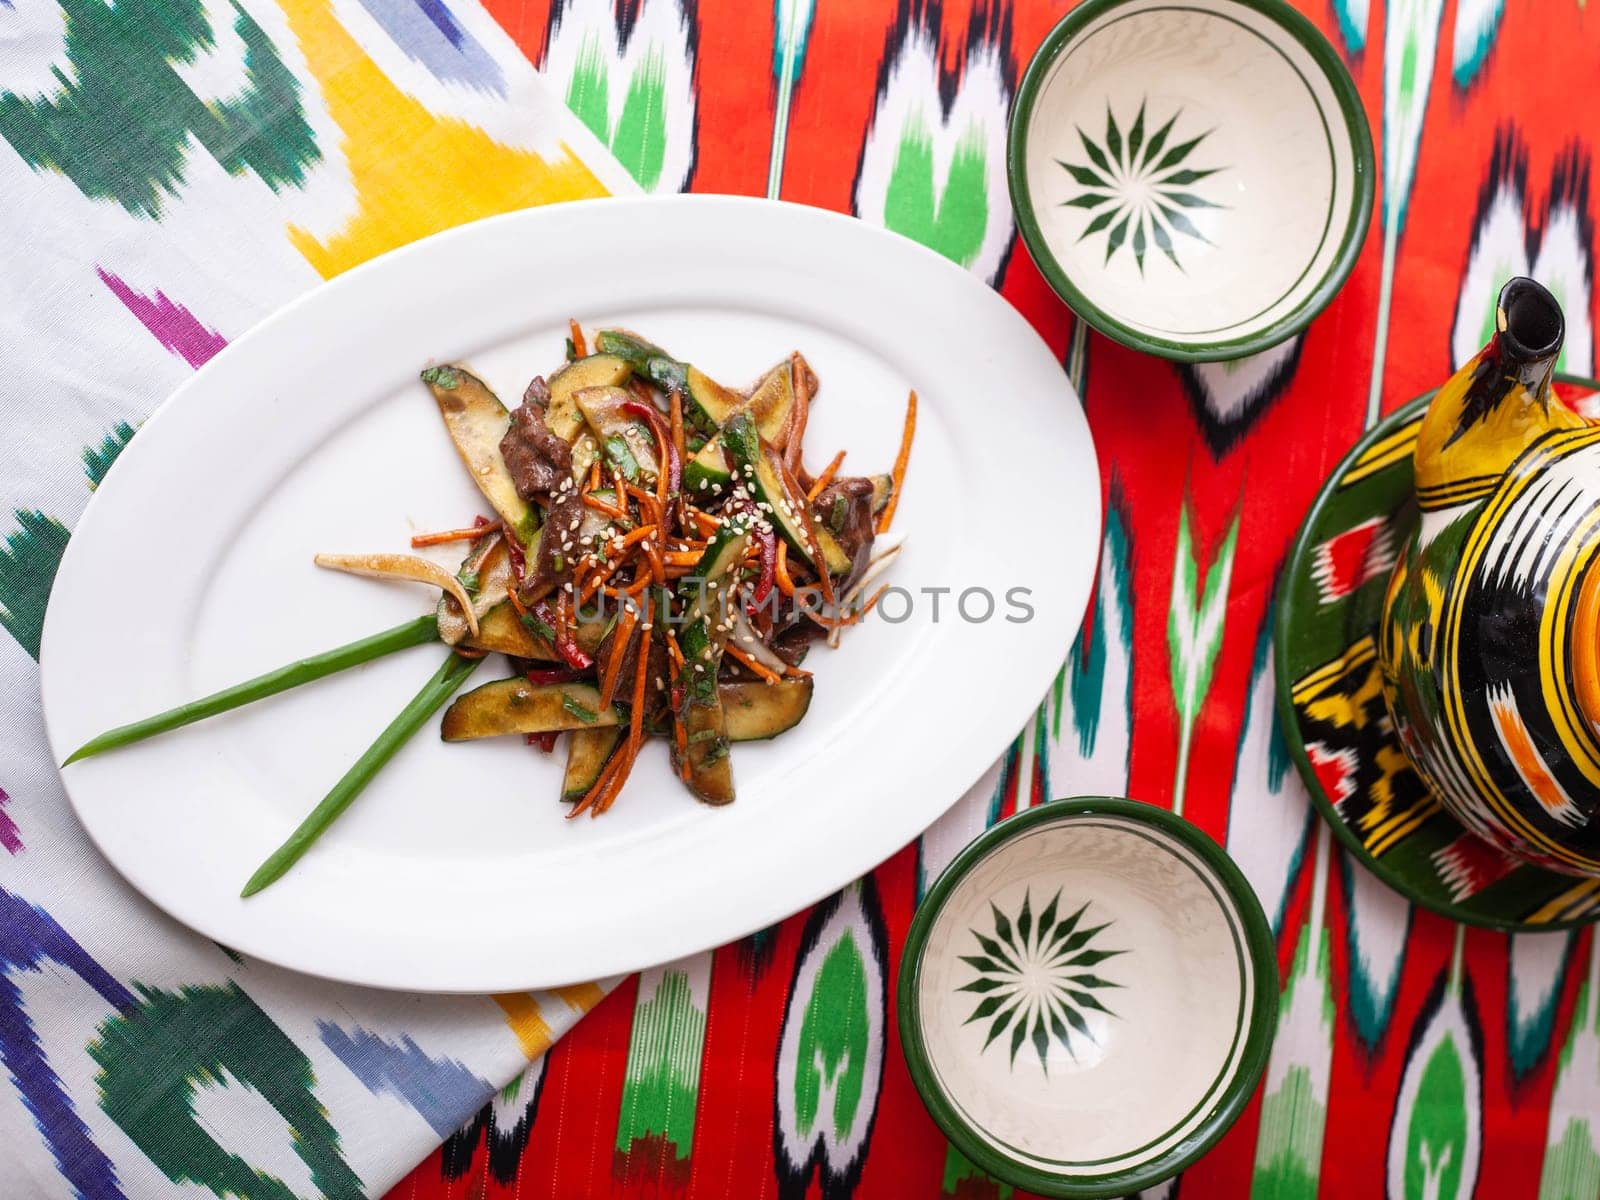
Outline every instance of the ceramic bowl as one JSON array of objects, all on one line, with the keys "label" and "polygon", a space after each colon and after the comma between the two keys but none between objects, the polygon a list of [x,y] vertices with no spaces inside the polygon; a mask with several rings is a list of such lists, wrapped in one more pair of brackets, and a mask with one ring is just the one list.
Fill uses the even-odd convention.
[{"label": "ceramic bowl", "polygon": [[1049,33],[1025,74],[1013,111],[1009,142],[1009,181],[1018,222],[1031,255],[1058,294],[1089,324],[1124,344],[1175,360],[1208,361],[1234,358],[1276,345],[1304,327],[1330,300],[1350,272],[1371,221],[1375,174],[1371,133],[1358,94],[1336,51],[1307,19],[1277,0],[1086,0]]},{"label": "ceramic bowl", "polygon": [[1274,944],[1259,902],[1238,868],[1208,836],[1169,811],[1124,799],[1086,798],[1040,805],[996,825],[969,845],[939,877],[914,916],[902,961],[898,991],[900,1032],[911,1074],[932,1115],[960,1151],[991,1175],[1032,1192],[1061,1197],[1121,1196],[1169,1178],[1215,1142],[1243,1110],[1264,1069],[1276,1020],[1278,981]]}]

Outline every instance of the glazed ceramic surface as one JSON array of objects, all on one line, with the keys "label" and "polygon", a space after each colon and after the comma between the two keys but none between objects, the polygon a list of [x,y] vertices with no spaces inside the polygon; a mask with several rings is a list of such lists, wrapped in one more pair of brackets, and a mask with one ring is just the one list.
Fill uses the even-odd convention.
[{"label": "glazed ceramic surface", "polygon": [[1548,391],[1550,376],[1562,343],[1563,319],[1555,297],[1531,279],[1514,279],[1503,290],[1497,311],[1498,333],[1432,399],[1419,430],[1413,462],[1420,519],[1404,542],[1391,579],[1378,646],[1385,698],[1406,755],[1447,808],[1467,827],[1505,852],[1556,871],[1600,877],[1600,825],[1590,823],[1600,808],[1600,693],[1595,670],[1600,613],[1600,431]]},{"label": "glazed ceramic surface", "polygon": [[1232,0],[1092,0],[1072,12],[1044,43],[1022,86],[1012,131],[1012,185],[1019,219],[1033,257],[1070,305],[1105,334],[1154,353],[1192,359],[1235,357],[1279,342],[1305,324],[1331,297],[1351,267],[1371,217],[1373,164],[1369,129],[1348,74],[1320,33],[1287,6]]},{"label": "glazed ceramic surface", "polygon": [[925,1099],[963,1151],[995,1173],[1029,1188],[1069,1195],[1096,1194],[1094,1188],[1143,1186],[1178,1169],[1183,1159],[1219,1136],[1258,1078],[1278,993],[1270,942],[1255,896],[1213,843],[1170,813],[1125,801],[1094,800],[1046,805],[1004,823],[973,844],[930,892],[908,948],[909,978],[902,977],[902,1006],[910,1000],[908,1052]]},{"label": "glazed ceramic surface", "polygon": [[[1412,456],[1430,394],[1406,404],[1368,432],[1331,474],[1306,517],[1280,580],[1274,651],[1280,721],[1288,747],[1312,798],[1344,846],[1382,881],[1418,905],[1465,923],[1509,930],[1547,930],[1585,924],[1600,916],[1600,881],[1570,877],[1514,858],[1470,832],[1441,805],[1405,756],[1385,706],[1376,644],[1386,588],[1398,552],[1418,523]],[[1600,388],[1600,382],[1558,377],[1558,391],[1569,399]]]}]

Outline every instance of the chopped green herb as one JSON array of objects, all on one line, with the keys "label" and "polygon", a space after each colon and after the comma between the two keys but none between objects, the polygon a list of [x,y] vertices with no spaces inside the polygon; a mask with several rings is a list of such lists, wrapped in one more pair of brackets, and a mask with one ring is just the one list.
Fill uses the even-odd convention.
[{"label": "chopped green herb", "polygon": [[520,614],[520,619],[524,626],[548,642],[554,643],[555,638],[555,632],[553,628],[529,613]]},{"label": "chopped green herb", "polygon": [[559,553],[552,554],[552,565],[554,570],[559,573],[565,570],[565,559],[563,555]]},{"label": "chopped green herb", "polygon": [[461,384],[461,373],[456,369],[447,365],[441,365],[428,368],[421,373],[421,377],[424,382],[447,391],[455,390]]},{"label": "chopped green herb", "polygon": [[476,597],[480,590],[480,576],[478,572],[463,570],[456,576],[470,596]]},{"label": "chopped green herb", "polygon": [[718,735],[716,729],[702,729],[692,734],[688,735],[687,741],[692,744],[699,743],[716,739]]},{"label": "chopped green herb", "polygon": [[619,435],[613,435],[606,440],[604,447],[607,460],[615,468],[620,471],[629,482],[637,483],[640,477],[640,468],[638,462],[626,441]]},{"label": "chopped green herb", "polygon": [[564,693],[562,702],[563,708],[585,724],[593,724],[599,720],[599,714],[578,702],[569,695]]},{"label": "chopped green herb", "polygon": [[841,533],[843,528],[848,509],[848,502],[844,496],[838,495],[834,499],[828,518],[828,524],[832,532],[837,535]]},{"label": "chopped green herb", "polygon": [[569,337],[565,339],[565,355],[568,362],[575,362],[578,357],[574,343],[572,339]]},{"label": "chopped green herb", "polygon": [[727,740],[719,737],[715,743],[701,756],[701,766],[708,766],[729,757],[729,746]]}]

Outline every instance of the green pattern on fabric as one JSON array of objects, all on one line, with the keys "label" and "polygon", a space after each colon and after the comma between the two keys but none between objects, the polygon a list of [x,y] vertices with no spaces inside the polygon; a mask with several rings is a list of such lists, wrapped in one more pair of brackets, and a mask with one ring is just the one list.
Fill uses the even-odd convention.
[{"label": "green pattern on fabric", "polygon": [[0,546],[0,622],[33,658],[38,659],[43,622],[51,588],[70,535],[61,523],[37,510],[14,510],[14,516],[21,526],[7,536],[4,546]]},{"label": "green pattern on fabric", "polygon": [[[1263,1101],[1258,1162],[1250,1193],[1252,1200],[1315,1200],[1318,1193],[1321,1140],[1326,1118],[1326,1108],[1316,1098],[1309,1070],[1300,1065],[1289,1069],[1279,1090]],[[1307,1161],[1304,1133],[1314,1129],[1318,1157]]]},{"label": "green pattern on fabric", "polygon": [[126,422],[117,422],[97,446],[85,447],[81,454],[86,475],[91,489],[97,488],[122,451],[129,443],[136,432],[135,428]]},{"label": "green pattern on fabric", "polygon": [[1587,1119],[1578,1118],[1568,1122],[1561,1140],[1547,1149],[1541,1176],[1538,1200],[1590,1200],[1600,1193],[1600,1156],[1596,1152],[1596,1142],[1593,1129]]},{"label": "green pattern on fabric", "polygon": [[598,40],[592,36],[586,36],[578,53],[576,69],[569,83],[565,100],[567,107],[604,143],[609,143],[609,84],[607,62]]},{"label": "green pattern on fabric", "polygon": [[53,69],[62,88],[52,97],[26,97],[0,91],[0,133],[34,169],[60,172],[90,198],[112,200],[134,214],[158,219],[164,196],[179,193],[193,140],[231,174],[253,173],[274,190],[303,183],[306,169],[321,156],[304,116],[297,79],[279,57],[267,35],[236,2],[234,28],[244,44],[248,84],[240,95],[221,102],[202,102],[174,67],[193,64],[217,43],[201,0],[120,0],[115,6],[91,0],[63,0],[67,67]]},{"label": "green pattern on fabric", "polygon": [[685,1159],[691,1154],[706,1016],[694,1003],[687,974],[671,969],[662,976],[651,999],[638,1004],[625,1073],[615,1149],[627,1153],[635,1141],[655,1137],[664,1138],[676,1159]]},{"label": "green pattern on fabric", "polygon": [[[1541,1171],[1538,1200],[1591,1200],[1600,1194],[1600,1142],[1595,1125],[1575,1111],[1587,1101],[1595,1080],[1572,1077],[1575,1066],[1586,1074],[1600,1058],[1595,1042],[1600,1039],[1600,1013],[1595,1010],[1594,975],[1580,986],[1571,1021],[1568,1037],[1559,1054],[1552,1108],[1558,1113],[1564,1111],[1571,1114],[1560,1129],[1553,1120]],[[1600,951],[1600,943],[1590,948],[1591,957]]]},{"label": "green pattern on fabric", "polygon": [[934,178],[933,138],[920,112],[908,120],[901,136],[893,169],[885,194],[883,219],[887,228],[916,240],[965,267],[972,265],[981,249],[989,218],[986,148],[982,130],[975,125],[956,142],[942,188]]},{"label": "green pattern on fabric", "polygon": [[[1318,1193],[1327,1117],[1326,1098],[1326,1058],[1321,1087],[1304,1057],[1287,1068],[1280,1084],[1263,1098],[1250,1200],[1314,1200]],[[1320,1019],[1318,1037],[1324,1038],[1319,1049],[1331,1052],[1335,1015],[1330,988],[1329,936],[1319,919],[1302,930],[1280,1006],[1277,1053],[1294,1044],[1289,1026],[1309,999],[1314,1005],[1312,1012]],[[1313,945],[1317,947],[1314,966],[1310,951]],[[1297,1047],[1303,1055],[1308,1047]]]},{"label": "green pattern on fabric", "polygon": [[1459,1047],[1453,1036],[1446,1036],[1435,1046],[1423,1068],[1417,1092],[1417,1100],[1405,1132],[1406,1152],[1404,1175],[1405,1200],[1457,1200],[1467,1136],[1467,1109],[1466,1078]]},{"label": "green pattern on fabric", "polygon": [[644,190],[652,190],[660,181],[667,152],[668,122],[665,61],[661,47],[651,46],[631,78],[614,128],[610,118],[610,66],[599,39],[591,35],[583,40],[566,94],[566,105],[612,152]]},{"label": "green pattern on fabric", "polygon": [[652,47],[631,79],[610,145],[617,158],[643,189],[653,190],[660,180],[666,152],[667,136],[666,105],[666,68],[660,48]]},{"label": "green pattern on fabric", "polygon": [[1180,507],[1168,625],[1168,644],[1172,687],[1180,726],[1180,738],[1173,790],[1173,809],[1181,815],[1185,801],[1188,765],[1194,726],[1210,686],[1225,627],[1228,592],[1241,518],[1237,512],[1206,574],[1203,588],[1199,588],[1199,565],[1191,531],[1188,499]]},{"label": "green pattern on fabric", "polygon": [[868,978],[862,952],[852,931],[830,947],[816,976],[800,1030],[795,1083],[797,1127],[802,1136],[809,1136],[817,1123],[822,1098],[831,1085],[833,1093],[833,1112],[828,1115],[839,1140],[847,1138],[862,1102],[869,1039]]},{"label": "green pattern on fabric", "polygon": [[87,1051],[101,1069],[96,1079],[102,1108],[173,1183],[194,1183],[239,1200],[299,1200],[283,1181],[261,1172],[220,1145],[196,1117],[195,1103],[198,1090],[249,1086],[281,1115],[293,1136],[292,1145],[327,1200],[361,1200],[366,1195],[360,1180],[341,1157],[338,1135],[312,1090],[316,1081],[308,1058],[251,999],[232,982],[222,986],[185,987],[176,992],[141,987],[142,1003],[132,1012],[107,1019]]},{"label": "green pattern on fabric", "polygon": [[974,1164],[953,1145],[947,1145],[945,1164],[940,1193],[942,1197],[960,1197],[964,1200],[981,1196],[995,1200],[1009,1200],[1014,1194],[1013,1186],[996,1180]]},{"label": "green pattern on fabric", "polygon": [[[1119,596],[1130,596],[1132,575],[1127,536],[1121,511],[1109,505],[1105,516],[1104,552],[1101,562],[1102,580],[1096,583],[1090,620],[1086,628],[1080,630],[1063,671],[1070,686],[1072,723],[1078,738],[1080,752],[1085,755],[1093,753],[1100,723],[1107,658],[1107,637],[1104,574],[1112,573]],[[1121,606],[1119,629],[1115,632],[1124,647],[1131,647],[1133,640],[1133,612],[1131,604],[1125,603]],[[1062,703],[1061,688],[1062,677],[1058,675],[1053,734],[1059,740]]]}]

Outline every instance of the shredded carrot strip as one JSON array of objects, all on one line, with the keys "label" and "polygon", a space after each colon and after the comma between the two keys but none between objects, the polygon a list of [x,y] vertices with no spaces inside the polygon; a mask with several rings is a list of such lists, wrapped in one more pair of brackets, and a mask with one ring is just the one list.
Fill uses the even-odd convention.
[{"label": "shredded carrot strip", "polygon": [[604,581],[623,565],[625,559],[619,558],[601,567],[591,576],[579,593],[579,604],[585,603],[600,591],[605,591],[609,594],[615,594],[613,589],[602,588]]},{"label": "shredded carrot strip", "polygon": [[519,617],[526,617],[528,612],[519,595],[517,586],[514,583],[508,590],[508,598]]},{"label": "shredded carrot strip", "polygon": [[638,619],[632,608],[625,608],[620,618],[614,634],[610,653],[600,680],[600,694],[599,707],[602,712],[611,706],[621,665]]},{"label": "shredded carrot strip", "polygon": [[632,707],[628,740],[625,747],[626,761],[612,785],[597,802],[592,815],[596,816],[608,810],[623,786],[642,745],[643,733],[644,699],[648,674],[648,638],[640,647],[632,697]]},{"label": "shredded carrot strip", "polygon": [[641,526],[626,534],[620,540],[620,549],[624,549],[658,533],[658,525],[651,524]]},{"label": "shredded carrot strip", "polygon": [[846,455],[846,450],[840,450],[814,482],[806,497],[807,502],[815,501],[820,494],[834,478]]},{"label": "shredded carrot strip", "polygon": [[886,583],[879,588],[872,596],[856,616],[854,620],[858,621],[866,616],[873,609],[884,594],[888,589],[889,585]]},{"label": "shredded carrot strip", "polygon": [[591,462],[586,489],[589,492],[593,492],[599,488],[601,480],[600,460],[597,458]]},{"label": "shredded carrot strip", "polygon": [[724,645],[725,651],[731,655],[765,681],[774,684],[780,682],[781,677],[735,645],[731,640]]},{"label": "shredded carrot strip", "polygon": [[617,520],[625,521],[629,519],[626,512],[598,499],[591,493],[585,492],[581,497],[583,503],[587,506]]},{"label": "shredded carrot strip", "polygon": [[575,353],[578,358],[588,357],[586,341],[582,329],[576,319],[569,319],[569,330]]},{"label": "shredded carrot strip", "polygon": [[918,400],[916,392],[912,390],[909,396],[901,445],[891,474],[892,490],[887,504],[876,526],[876,532],[883,533],[889,529],[897,508],[906,472],[915,431]]},{"label": "shredded carrot strip", "polygon": [[698,509],[690,508],[689,513],[690,521],[701,535],[708,536],[714,533],[722,524],[721,520]]},{"label": "shredded carrot strip", "polygon": [[787,542],[780,538],[778,542],[775,578],[778,588],[783,595],[793,597],[795,590],[793,582],[788,570],[787,557]]},{"label": "shredded carrot strip", "polygon": [[593,807],[603,790],[621,766],[622,749],[620,746],[610,757],[588,792],[573,807],[567,814],[567,818],[571,819]]},{"label": "shredded carrot strip", "polygon": [[675,388],[669,395],[669,424],[672,440],[678,451],[681,461],[685,461],[687,457],[681,393]]},{"label": "shredded carrot strip", "polygon": [[412,547],[417,548],[465,540],[476,540],[501,529],[501,521],[486,521],[479,525],[437,532],[414,535],[410,541]]},{"label": "shredded carrot strip", "polygon": [[663,561],[668,566],[696,565],[704,552],[692,550],[686,551],[670,551],[663,554]]},{"label": "shredded carrot strip", "polygon": [[[818,560],[822,559],[821,543],[817,536],[809,502],[801,501],[797,506],[800,511],[808,545],[812,547]],[[829,571],[825,561],[818,561],[816,567],[824,598],[830,610],[836,606],[836,599]],[[782,481],[792,496],[803,494],[788,467],[779,460]]]},{"label": "shredded carrot strip", "polygon": [[670,657],[677,671],[682,671],[685,661],[674,634],[669,630],[667,634],[667,646]]}]

